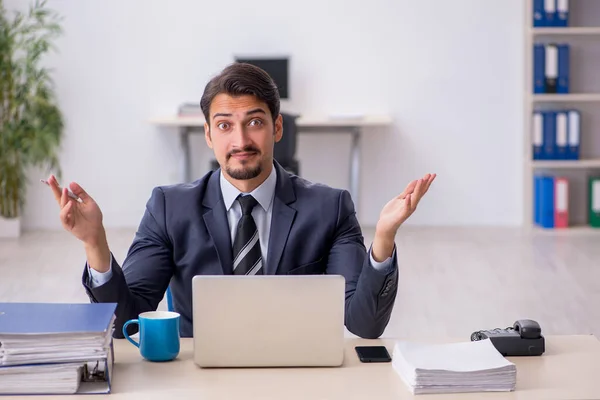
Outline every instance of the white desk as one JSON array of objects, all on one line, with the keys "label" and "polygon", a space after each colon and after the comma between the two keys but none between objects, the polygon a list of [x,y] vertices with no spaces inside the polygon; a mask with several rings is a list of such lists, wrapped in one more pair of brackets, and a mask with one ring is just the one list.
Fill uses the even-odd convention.
[{"label": "white desk", "polygon": [[164,400],[171,399],[276,399],[295,400],[316,399],[341,400],[362,399],[390,400],[413,399],[431,400],[480,399],[600,399],[600,343],[595,336],[546,336],[546,353],[538,357],[508,357],[517,365],[517,379],[516,390],[512,392],[472,393],[413,396],[389,363],[360,363],[353,348],[358,345],[386,345],[391,353],[394,341],[389,339],[377,340],[347,339],[343,366],[330,368],[260,368],[200,369],[193,362],[193,344],[191,339],[182,339],[180,354],[175,361],[163,363],[152,363],[142,359],[138,349],[124,339],[115,340],[115,359],[112,395],[96,397],[88,395],[42,396],[13,396],[4,398],[17,400],[35,399],[52,400],[65,399],[74,400],[115,399],[141,400],[150,399]]},{"label": "white desk", "polygon": [[[349,180],[349,189],[358,213],[360,161],[360,136],[366,128],[375,127],[386,127],[391,125],[393,121],[389,116],[366,116],[358,118],[337,118],[313,116],[300,116],[296,121],[299,133],[331,132],[350,133],[352,137],[352,142]],[[201,117],[185,117],[173,116],[164,118],[156,118],[149,121],[157,126],[178,128],[181,144],[182,155],[181,178],[183,182],[189,182],[191,178],[191,158],[189,142],[189,135],[194,132],[204,133],[205,118]]]}]

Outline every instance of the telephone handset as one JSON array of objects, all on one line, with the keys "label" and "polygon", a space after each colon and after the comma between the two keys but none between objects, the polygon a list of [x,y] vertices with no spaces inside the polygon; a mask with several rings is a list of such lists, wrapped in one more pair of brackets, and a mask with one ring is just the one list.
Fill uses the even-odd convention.
[{"label": "telephone handset", "polygon": [[535,321],[527,319],[522,320],[518,320],[514,323],[513,328],[519,334],[521,338],[528,339],[533,339],[540,338],[541,334],[541,329],[539,324]]},{"label": "telephone handset", "polygon": [[527,356],[540,355],[545,352],[545,342],[539,323],[530,319],[521,319],[514,322],[513,327],[508,327],[504,329],[497,328],[492,330],[483,330],[475,332],[471,335],[471,341],[489,339],[499,352],[505,356]]}]

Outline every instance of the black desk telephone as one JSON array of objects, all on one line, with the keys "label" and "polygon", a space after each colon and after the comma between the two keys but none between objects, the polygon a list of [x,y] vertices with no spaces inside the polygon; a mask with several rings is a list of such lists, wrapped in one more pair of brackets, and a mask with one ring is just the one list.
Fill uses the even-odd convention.
[{"label": "black desk telephone", "polygon": [[512,327],[504,329],[483,330],[475,332],[471,335],[471,341],[483,340],[489,338],[498,351],[504,356],[538,356],[544,353],[545,349],[545,342],[541,330],[540,325],[535,321],[527,319],[517,320]]}]

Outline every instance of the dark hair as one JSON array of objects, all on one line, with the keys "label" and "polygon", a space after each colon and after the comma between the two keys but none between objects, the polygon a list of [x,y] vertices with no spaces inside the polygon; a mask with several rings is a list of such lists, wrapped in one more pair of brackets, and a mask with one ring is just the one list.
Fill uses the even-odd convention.
[{"label": "dark hair", "polygon": [[278,89],[274,81],[267,72],[260,68],[251,64],[237,62],[228,66],[218,75],[209,81],[206,86],[200,102],[200,105],[207,122],[210,124],[209,108],[215,96],[222,93],[228,94],[232,96],[251,95],[266,103],[272,115],[273,121],[278,117],[280,110],[280,99]]}]

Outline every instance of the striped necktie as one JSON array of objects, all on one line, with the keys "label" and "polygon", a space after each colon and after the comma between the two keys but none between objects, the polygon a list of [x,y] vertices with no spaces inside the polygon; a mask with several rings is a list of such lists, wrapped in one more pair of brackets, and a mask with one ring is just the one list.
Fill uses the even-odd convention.
[{"label": "striped necktie", "polygon": [[233,245],[234,262],[233,263],[234,275],[249,275],[262,274],[262,258],[259,237],[257,228],[251,213],[253,209],[257,204],[257,200],[250,195],[244,196],[240,195],[237,199],[241,206],[242,212],[242,216],[238,223]]}]

